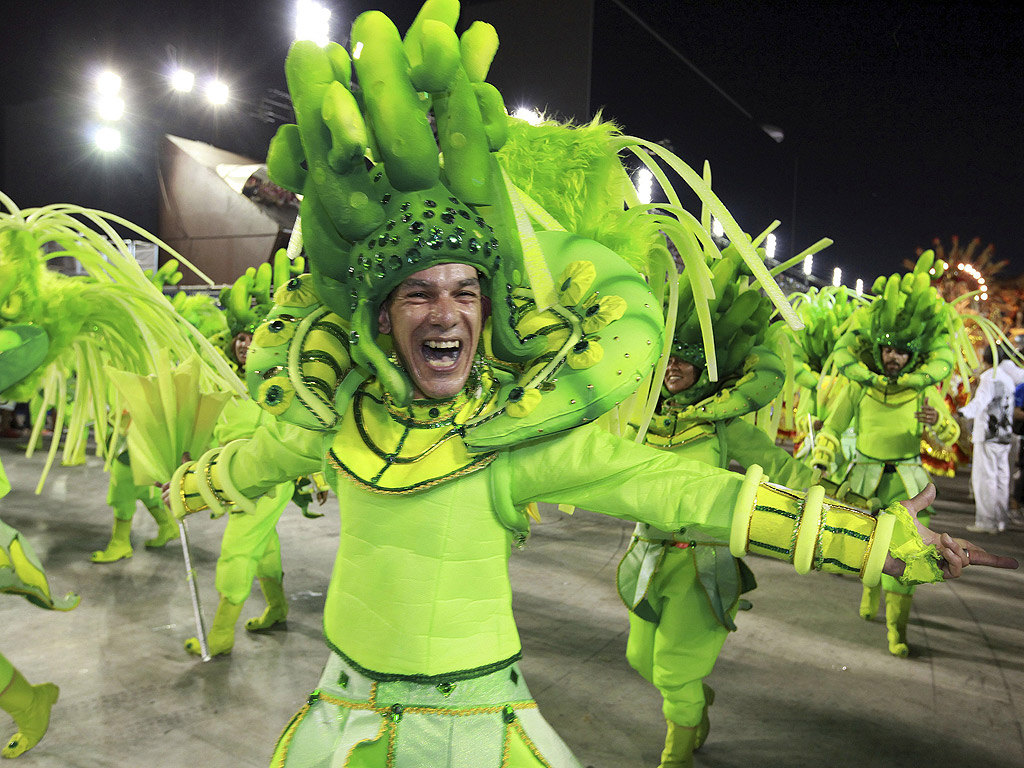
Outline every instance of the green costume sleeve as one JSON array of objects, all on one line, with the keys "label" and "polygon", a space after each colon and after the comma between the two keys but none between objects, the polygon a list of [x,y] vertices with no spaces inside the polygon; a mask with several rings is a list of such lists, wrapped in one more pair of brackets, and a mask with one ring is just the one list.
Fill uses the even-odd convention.
[{"label": "green costume sleeve", "polygon": [[931,429],[937,440],[946,445],[952,445],[960,438],[960,426],[951,413],[947,403],[938,390],[931,388],[926,391],[925,396],[927,403],[939,412],[939,421]]},{"label": "green costume sleeve", "polygon": [[520,507],[530,502],[567,503],[612,516],[647,523],[667,532],[693,526],[712,536],[723,539],[728,537],[731,517],[742,481],[742,476],[616,437],[594,425],[575,429],[548,440],[523,446],[500,454],[498,461],[506,461],[511,474],[511,491],[514,505]]},{"label": "green costume sleeve", "polygon": [[182,466],[172,479],[171,492],[171,506],[175,517],[180,517],[209,507],[218,516],[234,506],[244,509],[251,506],[250,499],[255,499],[282,482],[323,470],[325,452],[324,441],[333,434],[310,431],[275,420],[258,428],[249,439],[235,441],[222,448],[212,449],[197,461]]},{"label": "green costume sleeve", "polygon": [[840,437],[845,431],[853,420],[857,405],[863,393],[863,389],[850,381],[841,391],[832,402],[830,412],[819,434],[812,461],[814,465],[830,466],[835,458],[835,452],[839,445]]},{"label": "green costume sleeve", "polygon": [[817,481],[816,472],[774,444],[762,430],[742,420],[734,420],[725,426],[729,457],[745,468],[755,463],[761,465],[765,472],[772,482],[792,488],[807,488]]}]

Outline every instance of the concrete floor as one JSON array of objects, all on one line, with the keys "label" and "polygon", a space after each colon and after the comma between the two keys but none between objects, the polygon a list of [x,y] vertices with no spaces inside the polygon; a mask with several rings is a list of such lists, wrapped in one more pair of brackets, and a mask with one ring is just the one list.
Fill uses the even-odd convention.
[{"label": "concrete floor", "polygon": [[[134,559],[104,566],[89,563],[89,552],[106,544],[112,517],[105,505],[106,481],[95,458],[82,467],[54,469],[42,497],[32,494],[43,460],[18,454],[14,441],[0,441],[0,454],[15,489],[0,504],[0,516],[31,538],[57,590],[76,589],[84,599],[69,615],[42,611],[15,597],[0,600],[0,649],[33,683],[51,679],[63,689],[46,739],[17,764],[53,768],[228,766],[266,767],[277,734],[314,686],[327,653],[320,634],[320,616],[338,528],[337,514],[309,521],[291,507],[279,525],[291,611],[287,631],[251,637],[240,628],[233,655],[204,664],[184,654],[181,643],[195,632],[179,546],[148,552],[140,544],[155,528],[144,510],[137,515]],[[887,654],[881,619],[867,624],[855,614],[861,588],[853,579],[817,574],[801,578],[781,562],[752,559],[761,586],[750,596],[755,608],[741,615],[710,680],[717,691],[710,738],[696,762],[704,768],[768,766],[1024,766],[1024,573],[974,569],[960,581],[919,590],[910,624],[911,658],[902,661]],[[588,767],[611,768],[656,767],[664,731],[659,696],[625,663],[626,617],[614,589],[614,570],[632,529],[626,523],[583,512],[570,517],[548,509],[524,551],[513,553],[511,571],[525,657],[522,667],[544,714]],[[214,567],[223,523],[195,515],[189,527],[208,618],[215,608]],[[965,476],[941,483],[935,524],[960,535],[973,518]],[[1024,559],[1024,531],[984,540],[989,548]],[[262,612],[263,600],[256,589],[242,618]],[[5,714],[0,713],[0,737],[13,731]]]}]

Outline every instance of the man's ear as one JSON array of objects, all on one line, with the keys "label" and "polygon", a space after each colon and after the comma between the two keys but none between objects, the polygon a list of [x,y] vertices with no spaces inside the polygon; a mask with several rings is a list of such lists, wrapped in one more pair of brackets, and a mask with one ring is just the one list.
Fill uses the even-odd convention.
[{"label": "man's ear", "polygon": [[390,334],[392,329],[390,318],[387,309],[387,304],[386,302],[380,307],[378,318],[378,331],[382,334]]}]

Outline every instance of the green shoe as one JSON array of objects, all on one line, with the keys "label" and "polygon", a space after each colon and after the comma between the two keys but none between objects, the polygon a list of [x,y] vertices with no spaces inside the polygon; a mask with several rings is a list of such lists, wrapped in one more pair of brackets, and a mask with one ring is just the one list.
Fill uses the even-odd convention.
[{"label": "green shoe", "polygon": [[158,525],[158,531],[156,536],[145,541],[145,547],[151,549],[164,547],[170,541],[178,538],[180,534],[178,524],[166,508],[162,505],[154,508],[149,508],[150,513]]},{"label": "green shoe", "polygon": [[274,627],[285,623],[288,612],[288,606],[286,597],[283,591],[283,581],[268,577],[259,579],[261,590],[268,604],[261,616],[248,619],[245,624],[245,629],[251,632],[268,630]]},{"label": "green shoe", "polygon": [[890,653],[903,659],[909,655],[909,647],[906,634],[912,600],[912,595],[906,595],[887,591],[885,608],[888,646]]},{"label": "green shoe", "polygon": [[34,686],[30,685],[18,671],[14,670],[12,681],[0,696],[0,707],[9,713],[19,729],[8,741],[0,752],[2,758],[14,758],[33,748],[44,737],[49,724],[51,710],[59,696],[59,687],[50,682]]},{"label": "green shoe", "polygon": [[[235,625],[239,617],[243,604],[235,604],[221,597],[211,628],[207,636],[207,645],[211,657],[229,654],[233,648],[235,636]],[[189,655],[202,656],[200,644],[198,638],[192,637],[185,641],[184,648]]]},{"label": "green shoe", "polygon": [[124,559],[131,559],[133,552],[130,536],[132,521],[115,518],[111,538],[106,549],[92,552],[91,562],[100,564],[111,563]]},{"label": "green shoe", "polygon": [[697,727],[697,732],[694,747],[695,751],[700,749],[706,741],[710,729],[709,712],[709,708],[713,705],[715,698],[715,690],[705,683],[702,683],[703,691],[705,699],[701,720]]},{"label": "green shoe", "polygon": [[692,727],[682,726],[667,719],[667,731],[664,749],[662,753],[659,768],[694,768],[693,754],[698,730],[699,727]]},{"label": "green shoe", "polygon": [[881,593],[881,587],[877,585],[874,587],[863,587],[862,596],[858,612],[860,617],[868,621],[872,620],[879,610]]}]

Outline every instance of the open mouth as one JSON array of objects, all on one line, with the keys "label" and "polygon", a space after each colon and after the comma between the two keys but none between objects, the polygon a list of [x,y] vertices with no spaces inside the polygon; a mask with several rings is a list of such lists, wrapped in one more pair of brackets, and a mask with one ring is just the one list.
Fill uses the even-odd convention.
[{"label": "open mouth", "polygon": [[431,368],[438,370],[446,370],[452,368],[458,363],[461,353],[461,340],[426,340],[421,346],[421,351],[424,359]]}]

